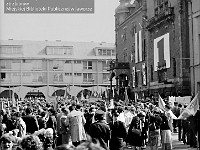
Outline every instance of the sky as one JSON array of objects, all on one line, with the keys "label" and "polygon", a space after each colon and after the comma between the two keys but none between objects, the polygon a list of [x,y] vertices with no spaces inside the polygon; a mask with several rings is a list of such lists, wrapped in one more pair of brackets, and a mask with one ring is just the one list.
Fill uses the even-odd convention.
[{"label": "sky", "polygon": [[115,17],[114,19],[115,10],[119,4],[119,0],[95,0],[95,12],[92,14],[32,14],[4,14],[4,0],[0,0],[0,40],[6,40],[10,39],[17,40],[22,40],[45,41],[45,40],[52,41],[60,40],[64,41],[87,42],[100,42],[115,43]]}]

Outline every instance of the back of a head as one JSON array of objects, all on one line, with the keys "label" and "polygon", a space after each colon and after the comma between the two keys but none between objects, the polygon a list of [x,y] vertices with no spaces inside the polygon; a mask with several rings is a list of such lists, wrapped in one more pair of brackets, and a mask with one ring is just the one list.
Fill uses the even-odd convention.
[{"label": "back of a head", "polygon": [[59,146],[58,146],[54,149],[57,150],[75,150],[76,148],[72,145],[64,144]]},{"label": "back of a head", "polygon": [[32,109],[29,107],[27,108],[26,109],[26,114],[31,114],[32,113]]},{"label": "back of a head", "polygon": [[21,145],[22,149],[27,150],[41,150],[41,146],[40,141],[38,137],[33,135],[29,135],[25,137],[24,137],[21,142]]}]

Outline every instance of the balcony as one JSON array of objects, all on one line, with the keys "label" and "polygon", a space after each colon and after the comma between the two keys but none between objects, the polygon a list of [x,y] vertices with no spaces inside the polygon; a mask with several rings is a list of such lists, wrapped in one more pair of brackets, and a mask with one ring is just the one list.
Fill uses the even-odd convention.
[{"label": "balcony", "polygon": [[130,69],[129,62],[117,62],[115,68],[116,69]]},{"label": "balcony", "polygon": [[155,28],[155,27],[159,27],[163,21],[172,21],[173,23],[174,19],[174,14],[175,16],[174,11],[174,7],[168,7],[168,8],[161,12],[162,13],[157,14],[152,18],[147,21],[147,25],[146,27],[149,31]]}]

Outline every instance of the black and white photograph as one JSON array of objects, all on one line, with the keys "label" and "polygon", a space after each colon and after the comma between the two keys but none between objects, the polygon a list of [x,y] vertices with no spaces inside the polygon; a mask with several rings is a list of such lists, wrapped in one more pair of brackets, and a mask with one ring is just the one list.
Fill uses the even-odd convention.
[{"label": "black and white photograph", "polygon": [[0,0],[0,150],[174,150],[199,150],[200,132],[200,0]]}]

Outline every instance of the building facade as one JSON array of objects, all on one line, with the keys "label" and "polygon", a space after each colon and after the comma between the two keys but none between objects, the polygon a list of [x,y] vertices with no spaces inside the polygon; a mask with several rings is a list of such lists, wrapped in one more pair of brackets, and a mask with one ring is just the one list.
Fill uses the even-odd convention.
[{"label": "building facade", "polygon": [[190,63],[191,73],[191,87],[193,95],[195,95],[199,90],[200,92],[200,1],[198,0],[192,0],[188,2],[189,7],[188,11],[189,17],[189,29],[190,35],[189,33],[190,41],[190,53],[191,59]]},{"label": "building facade", "polygon": [[[191,96],[190,69],[190,62],[191,60],[189,48],[189,31],[188,8],[188,1],[184,0],[173,1],[171,0],[156,0],[152,1],[144,0],[135,0],[132,4],[131,0],[121,0],[119,5],[116,9],[115,15],[116,23],[115,27],[116,29],[116,53],[117,59],[116,66],[117,78],[120,83],[120,74],[126,73],[126,79],[128,80],[126,85],[130,90],[129,95],[131,99],[143,99],[147,97],[158,96],[159,93],[162,97],[173,96]],[[124,63],[126,66],[126,72],[117,65],[119,63]],[[118,84],[119,88],[124,88],[119,84]]]},{"label": "building facade", "polygon": [[147,52],[146,41],[147,35],[145,31],[145,26],[144,22],[146,19],[147,8],[146,1],[136,1],[131,4],[131,0],[121,0],[120,5],[116,8],[115,15],[116,22],[115,26],[116,30],[116,47],[117,57],[116,70],[117,74],[116,75],[119,82],[118,87],[119,85],[119,93],[123,94],[125,92],[125,88],[129,89],[128,94],[129,98],[134,99],[138,97],[146,88],[147,84],[146,74],[147,62]]},{"label": "building facade", "polygon": [[[5,96],[6,91],[10,91],[8,97],[11,97],[12,92],[16,93],[18,97],[23,99],[28,93],[42,93],[46,97],[50,96],[55,95],[58,90],[67,91],[69,95],[75,96],[84,89],[88,90],[99,93],[106,90],[110,83],[109,79],[110,77],[109,64],[110,60],[115,59],[116,55],[115,45],[111,43],[77,42],[53,41],[24,41],[9,40],[5,41],[0,41],[0,61],[1,71],[0,69],[1,77],[1,85],[0,87],[1,97]],[[112,82],[115,84],[115,81]]]}]

